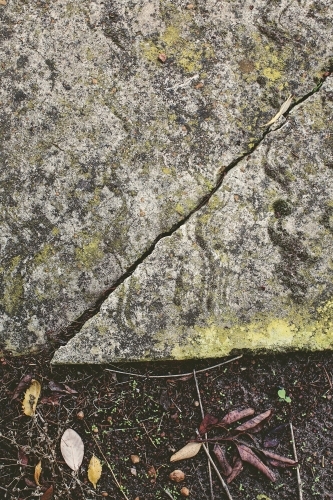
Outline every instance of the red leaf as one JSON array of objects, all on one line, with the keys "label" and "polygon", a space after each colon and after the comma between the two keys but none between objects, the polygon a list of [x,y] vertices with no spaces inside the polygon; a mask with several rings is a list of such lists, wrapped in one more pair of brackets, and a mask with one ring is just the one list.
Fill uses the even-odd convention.
[{"label": "red leaf", "polygon": [[204,418],[200,425],[199,430],[199,434],[202,435],[206,434],[208,430],[208,429],[212,427],[218,423],[218,419],[215,417],[209,414],[205,414]]},{"label": "red leaf", "polygon": [[53,485],[51,485],[43,494],[40,500],[50,500],[52,499],[54,490]]},{"label": "red leaf", "polygon": [[31,374],[28,374],[23,377],[22,378],[16,388],[12,397],[12,400],[16,400],[17,399],[20,397],[21,392],[25,391],[30,385],[31,381],[33,377]]},{"label": "red leaf", "polygon": [[267,411],[249,420],[237,427],[236,427],[235,431],[242,432],[250,432],[255,433],[261,430],[261,429],[270,418],[271,418],[272,414],[272,410],[267,410]]},{"label": "red leaf", "polygon": [[249,463],[253,466],[255,467],[273,482],[275,482],[276,478],[274,474],[259,458],[251,449],[244,445],[235,443],[237,447],[239,453],[242,460]]},{"label": "red leaf", "polygon": [[226,482],[229,484],[236,478],[243,469],[243,465],[242,460],[238,457],[237,457],[234,463],[232,472],[231,473],[228,477]]},{"label": "red leaf", "polygon": [[217,444],[215,444],[214,449],[214,453],[220,465],[222,473],[226,476],[229,476],[232,472],[233,470],[229,463],[221,446]]},{"label": "red leaf", "polygon": [[261,450],[261,454],[262,453],[267,457],[270,464],[276,467],[284,467],[282,468],[296,466],[299,464],[296,461],[265,450]]},{"label": "red leaf", "polygon": [[221,426],[229,425],[248,416],[250,416],[254,414],[254,409],[250,408],[248,408],[244,410],[235,410],[228,413],[217,425]]},{"label": "red leaf", "polygon": [[20,463],[22,466],[26,466],[28,463],[28,457],[25,453],[25,452],[21,447],[18,452],[18,459]]}]

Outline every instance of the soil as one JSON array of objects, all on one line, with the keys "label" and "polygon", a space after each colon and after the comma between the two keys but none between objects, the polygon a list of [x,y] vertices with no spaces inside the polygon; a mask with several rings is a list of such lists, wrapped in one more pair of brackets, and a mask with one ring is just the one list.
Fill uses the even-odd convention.
[{"label": "soil", "polygon": [[[0,498],[23,500],[33,498],[70,500],[103,498],[136,500],[177,499],[184,498],[180,492],[183,487],[188,487],[191,500],[211,500],[207,458],[202,448],[192,459],[170,463],[170,456],[195,437],[202,417],[194,378],[149,378],[161,374],[178,374],[202,370],[197,376],[204,414],[210,413],[220,419],[231,410],[253,408],[257,415],[272,408],[274,417],[251,439],[244,437],[252,446],[261,447],[268,430],[292,421],[300,469],[304,500],[316,498],[326,500],[333,499],[333,373],[333,352],[316,353],[294,353],[276,356],[245,356],[230,363],[211,369],[207,369],[225,360],[218,359],[201,361],[123,365],[119,367],[100,366],[50,367],[49,354],[15,358],[7,355],[0,360],[1,383],[0,392]],[[299,489],[295,467],[274,469],[277,479],[274,484],[250,464],[244,463],[243,472],[228,486],[232,499],[271,500],[298,499]],[[78,473],[73,473],[63,460],[60,450],[60,439],[66,428],[72,428],[81,436],[85,447],[85,455]],[[41,383],[42,389],[35,417],[27,417],[22,411],[23,389],[16,400],[11,398],[24,375],[31,375]],[[269,450],[286,457],[293,458],[290,426],[286,425],[277,436],[276,447]],[[87,468],[93,454],[101,460],[103,465],[102,475],[95,490],[87,478]],[[212,476],[214,499],[223,499],[227,497],[214,470]],[[170,482],[169,475],[175,468],[185,472],[185,480],[180,483]],[[214,437],[223,436],[224,429],[218,428],[208,432],[209,446],[212,453]],[[42,469],[38,487],[34,478],[35,468],[40,460]],[[225,449],[231,462],[235,452],[235,447],[231,444]],[[291,402],[280,399],[277,392],[282,388]],[[134,373],[125,375],[108,371],[113,368]],[[136,465],[132,463],[130,455],[139,455],[140,461]],[[55,386],[51,383],[66,384],[69,388]],[[118,481],[118,486],[112,476],[112,472]]]}]

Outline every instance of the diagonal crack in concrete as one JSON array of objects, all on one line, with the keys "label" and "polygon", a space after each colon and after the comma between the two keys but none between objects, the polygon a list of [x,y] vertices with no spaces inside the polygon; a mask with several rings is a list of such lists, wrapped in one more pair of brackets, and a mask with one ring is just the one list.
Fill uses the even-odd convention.
[{"label": "diagonal crack in concrete", "polygon": [[[48,337],[52,347],[52,351],[64,345],[79,332],[85,323],[99,312],[101,306],[106,299],[144,262],[146,258],[150,256],[155,249],[158,242],[164,238],[169,237],[181,227],[186,224],[188,220],[206,204],[221,186],[227,173],[246,157],[250,156],[260,145],[268,134],[278,131],[286,123],[284,122],[270,131],[269,126],[262,134],[262,135],[248,151],[240,155],[225,167],[218,177],[215,185],[211,191],[205,195],[201,201],[181,220],[174,224],[169,230],[159,234],[155,239],[147,250],[114,282],[112,286],[101,292],[100,296],[93,305],[81,314],[77,319],[73,321],[66,327],[56,332],[49,333]],[[329,74],[326,74],[312,90],[295,101],[282,116],[287,117],[293,108],[300,105],[313,95],[318,92]]]}]

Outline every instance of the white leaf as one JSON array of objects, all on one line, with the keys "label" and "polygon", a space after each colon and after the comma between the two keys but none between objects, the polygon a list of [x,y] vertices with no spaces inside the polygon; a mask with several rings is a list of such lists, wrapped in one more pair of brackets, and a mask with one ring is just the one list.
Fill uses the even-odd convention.
[{"label": "white leaf", "polygon": [[60,447],[62,455],[67,465],[74,471],[78,470],[82,462],[84,455],[84,446],[83,442],[81,438],[74,430],[69,428],[64,433],[61,439]]}]

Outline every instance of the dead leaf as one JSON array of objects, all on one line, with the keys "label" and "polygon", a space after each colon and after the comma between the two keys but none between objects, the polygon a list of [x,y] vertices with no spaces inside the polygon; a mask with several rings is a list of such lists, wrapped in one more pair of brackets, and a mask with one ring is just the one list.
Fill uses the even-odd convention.
[{"label": "dead leaf", "polygon": [[218,424],[218,426],[222,426],[229,425],[242,419],[252,415],[255,413],[254,409],[250,408],[246,408],[248,409],[240,410],[235,410],[228,413]]},{"label": "dead leaf", "polygon": [[35,413],[38,400],[41,391],[41,387],[40,383],[36,380],[32,379],[30,387],[26,390],[24,399],[22,405],[24,414],[28,416],[34,416]]},{"label": "dead leaf", "polygon": [[58,393],[54,393],[50,396],[41,398],[40,403],[42,404],[46,404],[59,405],[59,401],[61,397],[64,397],[60,394]]},{"label": "dead leaf", "polygon": [[27,478],[24,478],[24,480],[27,486],[31,488],[36,489],[36,483]]},{"label": "dead leaf", "polygon": [[223,449],[220,445],[216,444],[215,443],[214,449],[213,451],[219,463],[222,472],[225,476],[229,476],[231,474],[233,470],[228,461],[226,457],[225,453]]},{"label": "dead leaf", "polygon": [[207,413],[204,417],[204,418],[199,427],[199,434],[202,435],[206,434],[209,429],[210,428],[218,423],[218,419],[212,415],[208,414]]},{"label": "dead leaf", "polygon": [[272,448],[276,447],[279,443],[281,438],[287,427],[289,428],[289,424],[284,423],[286,424],[282,424],[275,428],[268,431],[265,436],[264,438],[263,445],[265,448]]},{"label": "dead leaf", "polygon": [[34,479],[37,485],[40,486],[40,482],[39,481],[42,469],[41,462],[40,460],[37,465],[35,467],[34,475]]},{"label": "dead leaf", "polygon": [[272,415],[272,410],[267,410],[267,411],[247,421],[243,424],[237,427],[236,427],[235,431],[242,432],[248,432],[255,433],[261,430],[261,429],[269,419]]},{"label": "dead leaf", "polygon": [[98,482],[101,476],[102,470],[102,465],[99,459],[93,455],[90,461],[88,468],[88,478],[89,480],[93,485],[96,490],[97,481]]},{"label": "dead leaf", "polygon": [[156,470],[154,466],[148,466],[148,470],[147,473],[149,477],[150,477],[152,482],[155,482],[156,480],[157,474]]},{"label": "dead leaf", "polygon": [[226,480],[227,484],[230,484],[239,474],[243,469],[243,465],[242,460],[238,457],[237,457],[234,463],[233,468],[231,473]]},{"label": "dead leaf", "polygon": [[284,457],[266,450],[261,450],[261,454],[262,453],[267,457],[270,464],[276,467],[284,467],[282,468],[296,466],[299,464],[295,460]]},{"label": "dead leaf", "polygon": [[25,453],[25,452],[21,447],[18,451],[18,459],[20,463],[20,465],[25,466],[28,464],[28,457]]},{"label": "dead leaf", "polygon": [[53,485],[51,485],[43,494],[40,500],[50,500],[52,499],[54,490]]},{"label": "dead leaf", "polygon": [[266,124],[262,125],[262,127],[266,127],[276,122],[289,108],[291,104],[293,99],[293,95],[290,95],[287,100],[283,103],[280,109],[276,115],[268,122]]},{"label": "dead leaf", "polygon": [[77,391],[73,389],[71,389],[68,385],[60,383],[55,382],[51,380],[48,385],[51,391],[64,393],[71,394],[77,394]]},{"label": "dead leaf", "polygon": [[14,400],[18,399],[21,393],[22,392],[28,388],[30,384],[33,377],[31,374],[27,374],[22,378],[16,388],[12,397],[12,400]]},{"label": "dead leaf", "polygon": [[275,482],[276,478],[274,474],[259,458],[250,448],[242,444],[235,443],[237,447],[239,453],[242,460],[249,463],[256,468],[265,475],[273,482]]},{"label": "dead leaf", "polygon": [[84,454],[84,446],[83,442],[81,438],[74,430],[69,428],[64,433],[61,439],[60,447],[62,455],[67,465],[74,471],[78,470],[82,462]]},{"label": "dead leaf", "polygon": [[190,442],[170,457],[170,462],[174,462],[177,461],[191,458],[198,454],[201,448],[202,444],[203,443],[195,442]]}]

